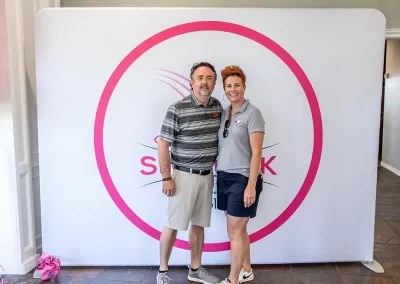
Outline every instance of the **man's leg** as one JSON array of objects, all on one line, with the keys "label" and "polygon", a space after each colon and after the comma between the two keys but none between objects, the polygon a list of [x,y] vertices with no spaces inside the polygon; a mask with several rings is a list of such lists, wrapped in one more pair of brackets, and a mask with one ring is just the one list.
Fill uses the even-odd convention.
[{"label": "man's leg", "polygon": [[204,227],[201,227],[196,225],[192,225],[190,230],[189,239],[191,251],[191,267],[192,269],[196,269],[200,267],[201,265],[201,261],[202,253],[204,245]]},{"label": "man's leg", "polygon": [[207,176],[194,175],[193,182],[196,186],[197,198],[194,206],[191,223],[192,221],[189,237],[189,241],[191,249],[191,266],[189,270],[188,280],[199,283],[210,283],[208,284],[220,283],[220,279],[210,274],[202,265],[201,259],[204,242],[204,228],[210,226],[212,205],[212,192],[214,184],[214,178],[212,173]]},{"label": "man's leg", "polygon": [[160,239],[160,271],[157,276],[157,283],[168,283],[171,279],[168,275],[168,265],[174,243],[176,239],[177,231],[186,231],[189,225],[191,216],[191,209],[194,205],[196,196],[193,193],[191,188],[185,185],[189,184],[185,180],[186,173],[174,169],[172,176],[175,183],[175,191],[173,195],[168,197],[168,206],[165,226],[163,229]]},{"label": "man's leg", "polygon": [[194,206],[193,211],[191,223],[192,223],[189,235],[189,241],[191,249],[191,265],[192,269],[197,269],[201,264],[202,251],[204,246],[204,228],[209,227],[211,222],[212,200],[213,191],[214,183],[214,177],[211,172],[208,176],[193,175],[193,182],[195,185],[197,196],[196,202]]},{"label": "man's leg", "polygon": [[160,271],[168,271],[168,264],[169,260],[175,240],[176,240],[177,231],[173,229],[167,228],[169,227],[164,227],[161,235],[160,242]]}]

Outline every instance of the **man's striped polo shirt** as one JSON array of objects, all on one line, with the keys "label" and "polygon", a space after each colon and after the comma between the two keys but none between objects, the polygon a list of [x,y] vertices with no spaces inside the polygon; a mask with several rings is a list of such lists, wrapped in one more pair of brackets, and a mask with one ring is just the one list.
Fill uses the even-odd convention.
[{"label": "man's striped polo shirt", "polygon": [[171,144],[171,163],[175,165],[195,169],[212,169],[218,154],[218,131],[220,126],[221,114],[223,110],[220,102],[216,99],[211,97],[207,106],[202,105],[193,94],[192,94],[171,105],[168,109],[161,128],[160,138]]}]

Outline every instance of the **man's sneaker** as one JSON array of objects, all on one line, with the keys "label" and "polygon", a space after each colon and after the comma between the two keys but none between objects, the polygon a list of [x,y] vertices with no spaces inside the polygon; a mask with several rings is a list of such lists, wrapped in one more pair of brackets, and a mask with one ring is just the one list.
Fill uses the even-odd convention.
[{"label": "man's sneaker", "polygon": [[216,284],[220,283],[220,279],[212,275],[202,266],[201,266],[195,271],[192,270],[190,266],[189,265],[189,269],[188,280],[198,283],[211,284]]},{"label": "man's sneaker", "polygon": [[169,276],[167,271],[162,273],[158,272],[157,279],[157,284],[170,284],[172,280]]},{"label": "man's sneaker", "polygon": [[245,282],[252,281],[254,279],[254,275],[252,269],[250,272],[246,272],[242,267],[242,269],[239,275],[239,283],[243,283]]}]

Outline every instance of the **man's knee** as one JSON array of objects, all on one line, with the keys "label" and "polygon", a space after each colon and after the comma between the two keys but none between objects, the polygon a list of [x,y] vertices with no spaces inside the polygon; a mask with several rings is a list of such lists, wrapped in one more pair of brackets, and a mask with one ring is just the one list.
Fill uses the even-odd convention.
[{"label": "man's knee", "polygon": [[176,236],[177,232],[177,230],[175,229],[170,228],[166,226],[164,226],[162,233],[162,237],[169,239],[170,238],[174,238]]},{"label": "man's knee", "polygon": [[190,217],[184,216],[169,216],[166,223],[165,223],[164,227],[175,231],[175,232],[180,231],[187,231],[188,228],[190,223]]},{"label": "man's knee", "polygon": [[196,225],[193,225],[192,223],[191,228],[192,232],[197,233],[203,233],[204,231],[204,227]]}]

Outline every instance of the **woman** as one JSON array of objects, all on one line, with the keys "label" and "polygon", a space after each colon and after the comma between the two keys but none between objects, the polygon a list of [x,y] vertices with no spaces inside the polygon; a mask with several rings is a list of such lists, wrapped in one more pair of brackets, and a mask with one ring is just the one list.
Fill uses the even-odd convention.
[{"label": "woman", "polygon": [[250,243],[247,228],[248,219],[255,217],[260,194],[262,190],[263,180],[260,171],[260,165],[265,128],[265,123],[261,112],[244,97],[246,86],[246,77],[240,66],[228,66],[221,71],[224,90],[226,96],[231,104],[222,112],[221,125],[219,132],[219,142],[217,170],[217,209],[225,211],[227,218],[227,229],[231,246],[231,267],[229,277],[220,283],[243,283],[254,279],[250,261]]}]

